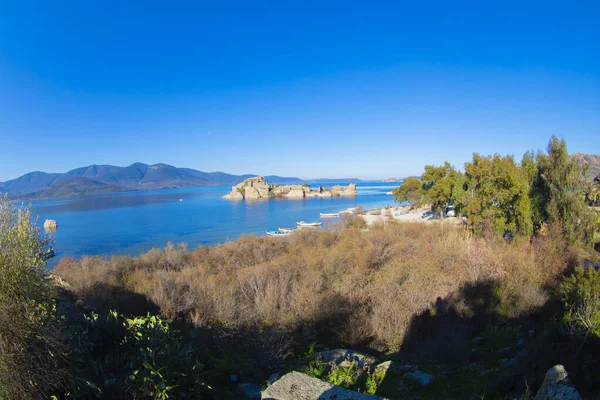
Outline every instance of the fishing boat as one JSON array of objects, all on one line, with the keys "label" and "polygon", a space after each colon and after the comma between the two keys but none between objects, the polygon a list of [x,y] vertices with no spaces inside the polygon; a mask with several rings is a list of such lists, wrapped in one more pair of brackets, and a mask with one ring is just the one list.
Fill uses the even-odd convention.
[{"label": "fishing boat", "polygon": [[320,213],[320,217],[323,218],[332,218],[339,217],[339,213]]},{"label": "fishing boat", "polygon": [[291,230],[286,232],[279,230],[276,231],[266,231],[267,236],[274,237],[279,237],[288,236],[292,234]]},{"label": "fishing boat", "polygon": [[318,227],[322,225],[322,223],[320,222],[307,222],[301,221],[296,223],[298,227]]},{"label": "fishing boat", "polygon": [[281,228],[281,227],[277,229],[281,232],[293,232],[294,230],[294,228]]},{"label": "fishing boat", "polygon": [[389,191],[389,192],[384,193],[387,195],[394,195],[393,191]]}]

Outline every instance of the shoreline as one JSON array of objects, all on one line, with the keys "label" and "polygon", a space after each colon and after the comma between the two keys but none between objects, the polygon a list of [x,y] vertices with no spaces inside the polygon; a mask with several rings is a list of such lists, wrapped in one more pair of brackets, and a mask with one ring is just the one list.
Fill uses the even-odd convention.
[{"label": "shoreline", "polygon": [[427,206],[412,210],[411,211],[409,206],[387,206],[368,209],[357,215],[363,218],[367,224],[368,227],[378,223],[384,223],[387,221],[395,221],[411,223],[423,223],[427,224],[444,222],[445,223],[454,223],[460,225],[464,223],[464,218],[460,217],[445,217],[441,220],[439,213],[432,211],[430,207]]}]

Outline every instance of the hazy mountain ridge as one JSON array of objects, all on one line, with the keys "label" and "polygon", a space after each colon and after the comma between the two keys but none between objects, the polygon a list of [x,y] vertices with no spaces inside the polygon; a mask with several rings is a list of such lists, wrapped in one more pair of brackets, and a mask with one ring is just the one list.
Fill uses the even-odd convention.
[{"label": "hazy mountain ridge", "polygon": [[592,180],[596,177],[600,175],[600,155],[596,154],[574,153],[576,154],[572,154],[572,157],[589,166],[586,176],[588,179]]},{"label": "hazy mountain ridge", "polygon": [[55,181],[51,186],[43,190],[19,196],[20,199],[26,199],[60,197],[75,196],[93,194],[101,194],[106,193],[128,191],[132,189],[100,182],[89,178],[81,177],[71,177]]},{"label": "hazy mountain ridge", "polygon": [[[146,190],[168,188],[180,188],[201,186],[234,185],[247,178],[257,176],[252,174],[236,175],[219,172],[205,172],[187,168],[179,168],[162,163],[151,165],[140,163],[135,163],[129,166],[123,167],[108,165],[93,165],[77,168],[64,173],[48,173],[37,171],[29,173],[15,179],[0,183],[0,192],[7,192],[10,198],[31,198],[56,197],[105,193],[130,190]],[[301,183],[305,181],[295,177],[283,177],[271,175],[265,178],[274,183]]]}]

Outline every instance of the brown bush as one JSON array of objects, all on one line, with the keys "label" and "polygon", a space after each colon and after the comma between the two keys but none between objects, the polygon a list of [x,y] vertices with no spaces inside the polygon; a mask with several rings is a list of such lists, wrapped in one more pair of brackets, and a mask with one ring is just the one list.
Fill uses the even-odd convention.
[{"label": "brown bush", "polygon": [[80,261],[62,260],[55,272],[69,282],[77,294],[89,302],[108,302],[114,293],[99,291],[95,284],[100,283],[142,295],[157,305],[165,316],[185,318],[198,326],[215,325],[242,328],[246,326],[272,327],[287,332],[301,330],[352,344],[371,342],[382,349],[392,350],[400,347],[414,316],[429,311],[434,314],[436,299],[447,298],[466,284],[492,280],[497,282],[498,313],[511,317],[517,317],[542,306],[548,298],[545,287],[555,281],[568,265],[569,255],[557,248],[561,239],[552,234],[536,239],[533,243],[516,241],[509,245],[504,240],[473,238],[465,228],[439,225],[389,223],[372,227],[367,233],[346,222],[330,232],[307,230],[296,233],[286,240],[245,236],[236,241],[186,252],[182,247],[153,250],[136,258],[113,258],[85,257]]}]

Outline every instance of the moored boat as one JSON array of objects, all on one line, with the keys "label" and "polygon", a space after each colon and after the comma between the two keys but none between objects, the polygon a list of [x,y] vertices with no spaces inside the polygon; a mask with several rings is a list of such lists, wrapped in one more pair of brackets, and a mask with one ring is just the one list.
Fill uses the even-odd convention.
[{"label": "moored boat", "polygon": [[267,236],[274,237],[279,237],[288,236],[292,234],[292,232],[290,231],[284,231],[279,230],[275,231],[266,231]]},{"label": "moored boat", "polygon": [[309,222],[301,221],[296,223],[298,227],[318,227],[322,225],[322,223],[320,222]]},{"label": "moored boat", "polygon": [[294,228],[281,228],[281,227],[277,229],[281,232],[293,232],[294,230]]},{"label": "moored boat", "polygon": [[320,217],[323,218],[332,218],[339,217],[339,213],[320,213]]}]

